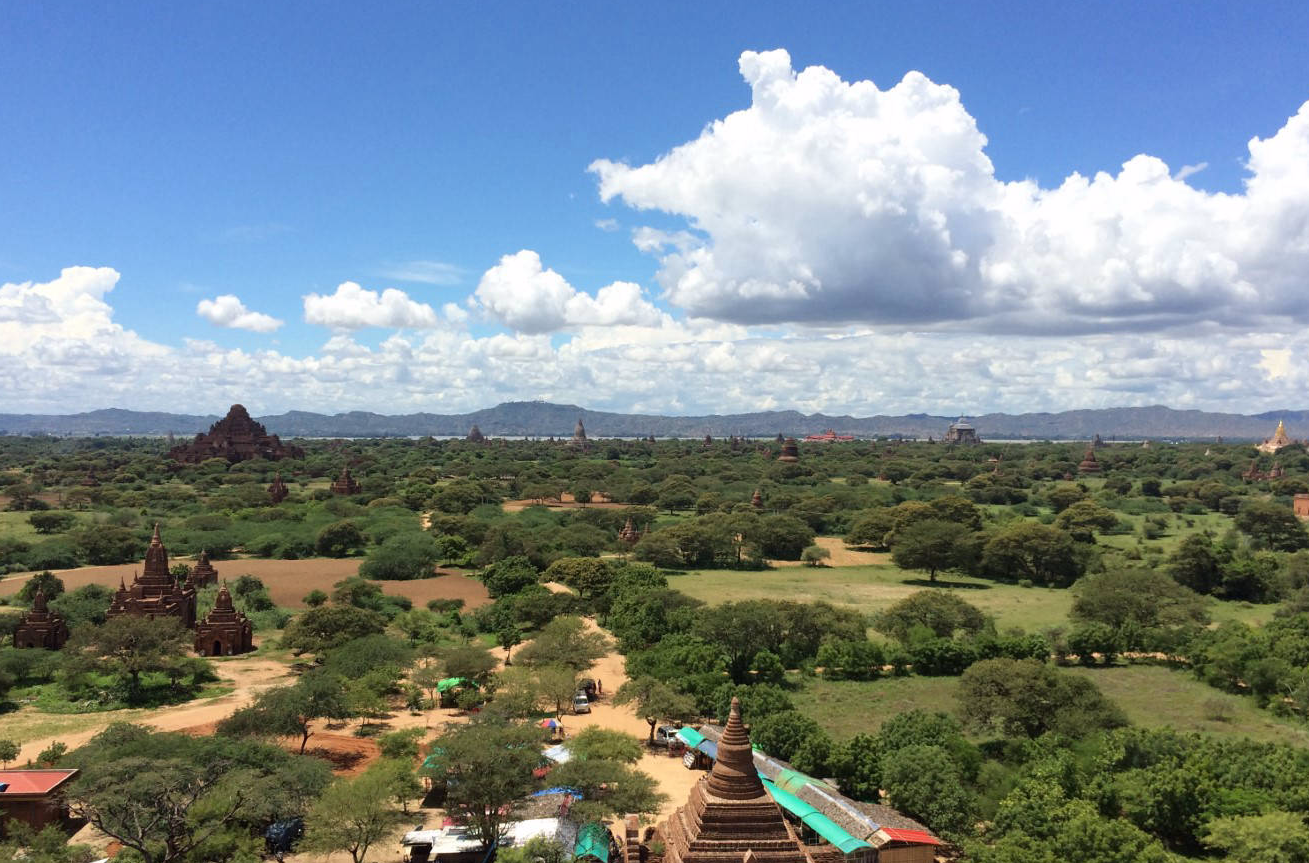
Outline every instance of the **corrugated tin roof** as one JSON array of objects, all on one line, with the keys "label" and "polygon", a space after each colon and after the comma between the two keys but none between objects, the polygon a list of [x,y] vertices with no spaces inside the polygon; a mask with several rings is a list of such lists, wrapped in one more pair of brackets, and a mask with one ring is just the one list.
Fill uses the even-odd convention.
[{"label": "corrugated tin roof", "polygon": [[48,794],[78,773],[78,769],[49,769],[45,770],[0,770],[0,785],[6,786],[0,794],[7,795],[35,795]]},{"label": "corrugated tin roof", "polygon": [[882,823],[863,812],[855,802],[824,786],[808,785],[799,789],[797,793],[802,799],[813,805],[853,835],[866,839],[881,827]]},{"label": "corrugated tin roof", "polygon": [[688,726],[678,729],[677,736],[690,747],[694,748],[706,738],[695,729]]},{"label": "corrugated tin roof", "polygon": [[837,824],[814,807],[788,791],[767,780],[762,780],[765,788],[777,803],[830,844],[846,854],[872,846],[862,839],[851,835]]}]

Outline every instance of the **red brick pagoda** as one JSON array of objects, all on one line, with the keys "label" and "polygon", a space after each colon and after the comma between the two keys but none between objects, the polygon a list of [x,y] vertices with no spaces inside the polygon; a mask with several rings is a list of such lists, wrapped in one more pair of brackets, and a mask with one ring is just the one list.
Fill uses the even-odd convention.
[{"label": "red brick pagoda", "polygon": [[194,647],[199,656],[227,656],[245,653],[252,650],[252,625],[245,615],[235,609],[225,582],[220,589],[214,607],[204,619],[196,624]]},{"label": "red brick pagoda", "polygon": [[785,439],[781,453],[778,458],[778,461],[785,462],[798,462],[799,456],[798,444],[795,438],[791,437]]},{"label": "red brick pagoda", "polygon": [[763,509],[763,503],[761,491],[760,489],[756,489],[753,493],[751,499],[750,504],[753,509],[758,510]]},{"label": "red brick pagoda", "polygon": [[761,863],[814,863],[814,859],[762,784],[753,759],[749,736],[742,723],[739,699],[733,698],[728,722],[717,745],[717,759],[707,777],[702,777],[693,788],[686,803],[660,828],[666,840],[664,863],[739,863],[743,860]]},{"label": "red brick pagoda", "polygon": [[189,580],[185,586],[180,585],[169,571],[167,552],[161,541],[157,523],[150,545],[146,553],[143,574],[136,575],[130,588],[121,582],[108,610],[109,617],[127,615],[141,617],[171,616],[178,618],[185,627],[194,628],[196,620],[196,590]]},{"label": "red brick pagoda", "polygon": [[14,645],[18,648],[42,648],[52,650],[60,649],[68,639],[69,631],[62,617],[56,612],[51,612],[48,608],[46,595],[39,587],[34,596],[31,609],[21,617],[14,633]]},{"label": "red brick pagoda", "polygon": [[1084,474],[1093,474],[1101,472],[1101,466],[1095,456],[1093,443],[1086,451],[1084,458],[1078,467],[1079,473]]},{"label": "red brick pagoda", "polygon": [[289,495],[289,487],[283,482],[280,471],[276,473],[274,480],[267,490],[271,502],[275,505],[279,504]]},{"label": "red brick pagoda", "polygon": [[342,473],[338,479],[332,483],[330,489],[333,494],[342,495],[351,495],[358,494],[361,488],[358,482],[353,478],[347,465],[343,467]]},{"label": "red brick pagoda", "polygon": [[189,581],[192,586],[197,588],[218,582],[218,573],[210,562],[206,551],[201,551],[196,563],[191,569],[189,575]]},{"label": "red brick pagoda", "polygon": [[170,450],[168,456],[181,463],[196,464],[212,458],[221,458],[233,463],[256,458],[272,460],[304,457],[304,452],[298,447],[281,443],[277,435],[269,435],[264,426],[254,421],[242,405],[236,403],[230,409],[226,417],[213,425],[207,434],[197,434],[192,443],[179,445]]},{"label": "red brick pagoda", "polygon": [[619,532],[618,537],[621,542],[629,546],[635,545],[640,540],[640,535],[636,529],[632,518],[628,517],[623,527]]}]

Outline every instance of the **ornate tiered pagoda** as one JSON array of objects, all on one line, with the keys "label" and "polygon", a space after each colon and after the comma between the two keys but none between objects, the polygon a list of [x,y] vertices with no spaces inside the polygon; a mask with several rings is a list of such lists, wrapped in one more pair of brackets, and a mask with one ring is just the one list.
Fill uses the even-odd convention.
[{"label": "ornate tiered pagoda", "polygon": [[225,418],[212,425],[208,433],[198,434],[191,443],[179,445],[169,451],[168,456],[181,463],[196,464],[212,458],[221,458],[233,463],[256,458],[275,460],[286,458],[303,458],[304,452],[298,447],[282,443],[277,435],[269,435],[264,426],[254,421],[242,404],[231,405]]},{"label": "ornate tiered pagoda", "polygon": [[590,443],[587,437],[583,422],[581,417],[579,417],[572,437],[569,442],[569,446],[580,449],[589,449]]},{"label": "ornate tiered pagoda", "polygon": [[190,569],[189,578],[190,584],[196,588],[216,583],[218,579],[218,574],[215,568],[211,564],[206,551],[201,551],[194,566]]},{"label": "ornate tiered pagoda", "polygon": [[56,612],[51,612],[48,607],[46,595],[39,587],[33,598],[31,609],[21,616],[14,634],[14,645],[18,648],[42,648],[52,650],[60,649],[68,639],[69,631],[63,618]]},{"label": "ornate tiered pagoda", "polygon": [[785,438],[781,453],[778,458],[778,461],[785,462],[798,462],[799,456],[798,443],[794,437]]},{"label": "ornate tiered pagoda", "polygon": [[279,504],[289,495],[289,489],[283,480],[279,471],[275,474],[275,478],[267,490],[270,500],[275,505]]},{"label": "ornate tiered pagoda", "polygon": [[351,495],[358,494],[361,489],[360,485],[353,477],[350,472],[348,465],[344,466],[340,477],[332,483],[330,489],[333,494],[342,495]]},{"label": "ornate tiered pagoda", "polygon": [[485,441],[485,437],[478,426],[475,423],[471,428],[466,437],[466,441],[473,443],[482,443]]},{"label": "ornate tiered pagoda", "polygon": [[636,529],[632,518],[628,517],[623,527],[619,532],[618,537],[621,542],[629,546],[634,545],[639,541],[640,535]]},{"label": "ornate tiered pagoda", "polygon": [[248,652],[253,649],[251,624],[244,614],[236,610],[225,582],[218,593],[214,607],[196,626],[194,649],[201,656],[230,656]]},{"label": "ornate tiered pagoda", "polygon": [[741,720],[739,699],[733,698],[727,724],[717,746],[717,758],[707,776],[700,779],[691,791],[687,803],[659,828],[666,841],[664,863],[740,863],[744,860],[760,863],[814,863],[814,858],[763,786],[753,759],[749,736]]},{"label": "ornate tiered pagoda", "polygon": [[1259,444],[1256,448],[1258,451],[1266,453],[1274,453],[1295,443],[1288,435],[1285,428],[1284,421],[1279,421],[1277,427],[1273,436]]},{"label": "ornate tiered pagoda", "polygon": [[167,552],[161,541],[158,525],[156,523],[152,539],[146,553],[143,574],[134,575],[133,583],[129,588],[120,579],[120,587],[115,594],[107,613],[110,617],[124,615],[151,618],[165,616],[177,617],[186,628],[194,628],[196,620],[196,590],[189,580],[183,586],[170,574]]}]

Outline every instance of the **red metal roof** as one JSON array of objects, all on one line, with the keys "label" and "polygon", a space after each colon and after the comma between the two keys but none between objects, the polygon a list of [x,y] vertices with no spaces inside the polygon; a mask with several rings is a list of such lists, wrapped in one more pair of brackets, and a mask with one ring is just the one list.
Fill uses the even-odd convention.
[{"label": "red metal roof", "polygon": [[924,831],[897,828],[883,827],[878,832],[885,835],[889,840],[915,844],[942,845],[941,841],[931,834]]},{"label": "red metal roof", "polygon": [[0,783],[8,786],[0,795],[35,795],[48,794],[78,773],[77,769],[50,769],[48,770],[0,770]]}]

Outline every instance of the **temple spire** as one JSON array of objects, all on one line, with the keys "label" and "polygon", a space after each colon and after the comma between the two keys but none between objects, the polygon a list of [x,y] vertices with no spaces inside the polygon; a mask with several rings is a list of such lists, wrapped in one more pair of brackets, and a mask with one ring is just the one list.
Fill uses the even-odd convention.
[{"label": "temple spire", "polygon": [[717,744],[717,758],[709,774],[707,791],[717,797],[734,800],[748,800],[760,797],[766,794],[754,763],[750,739],[741,718],[739,699],[734,697],[731,702],[729,717],[723,733]]}]

